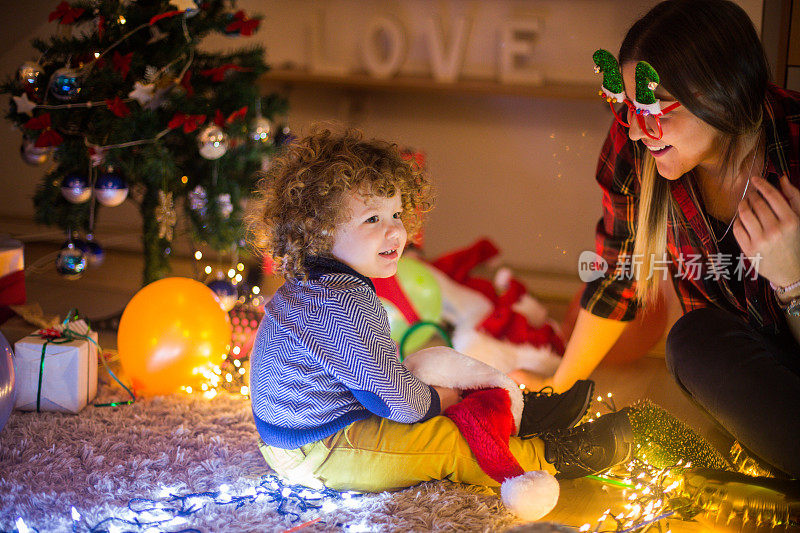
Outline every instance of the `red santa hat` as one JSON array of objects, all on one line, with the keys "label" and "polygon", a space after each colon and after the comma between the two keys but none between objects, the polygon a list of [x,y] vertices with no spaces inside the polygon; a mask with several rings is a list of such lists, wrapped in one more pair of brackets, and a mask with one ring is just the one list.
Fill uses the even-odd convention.
[{"label": "red santa hat", "polygon": [[559,486],[554,476],[545,471],[524,471],[509,449],[510,435],[517,435],[522,409],[522,394],[515,382],[492,367],[446,347],[435,347],[419,351],[407,357],[404,363],[419,379],[430,385],[456,388],[469,391],[461,402],[447,409],[443,414],[453,420],[470,447],[478,463],[486,474],[501,484],[501,498],[506,507],[524,520],[538,520],[550,512],[557,502],[559,494]]}]

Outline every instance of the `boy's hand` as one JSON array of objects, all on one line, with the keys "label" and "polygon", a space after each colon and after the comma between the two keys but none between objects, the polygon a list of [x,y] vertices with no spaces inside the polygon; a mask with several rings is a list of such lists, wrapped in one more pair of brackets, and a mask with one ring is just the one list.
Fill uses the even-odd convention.
[{"label": "boy's hand", "polygon": [[451,388],[437,386],[433,386],[439,396],[441,412],[444,412],[449,407],[458,403],[461,398],[460,390]]}]

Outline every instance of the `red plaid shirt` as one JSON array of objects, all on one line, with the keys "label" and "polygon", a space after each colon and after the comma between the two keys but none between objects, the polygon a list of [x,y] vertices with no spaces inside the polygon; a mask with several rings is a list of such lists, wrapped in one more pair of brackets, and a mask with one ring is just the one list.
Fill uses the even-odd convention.
[{"label": "red plaid shirt", "polygon": [[[710,228],[711,223],[703,208],[703,200],[693,174],[689,173],[670,183],[672,203],[668,224],[667,246],[668,260],[657,262],[653,275],[664,276],[667,271],[685,312],[712,305],[731,311],[758,328],[776,332],[785,325],[785,320],[767,280],[753,272],[758,261],[740,260],[738,244],[734,244],[738,257],[733,257],[720,251],[720,246]],[[603,191],[603,216],[596,227],[596,252],[608,262],[608,274],[587,284],[581,303],[582,307],[597,316],[625,321],[633,319],[636,313],[635,288],[630,266],[636,263],[633,252],[640,183],[641,162],[646,149],[641,142],[631,142],[627,130],[615,122],[610,130],[598,162],[597,179]],[[767,165],[767,180],[777,188],[779,175],[787,174],[792,184],[800,188],[800,93],[787,91],[770,84],[764,103],[764,126],[766,131]]]}]

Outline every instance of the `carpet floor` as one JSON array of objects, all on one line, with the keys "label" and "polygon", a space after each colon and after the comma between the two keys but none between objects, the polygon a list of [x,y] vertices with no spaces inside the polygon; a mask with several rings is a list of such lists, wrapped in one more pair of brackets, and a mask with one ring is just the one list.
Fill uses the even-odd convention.
[{"label": "carpet floor", "polygon": [[[493,531],[521,528],[525,531],[565,531],[563,527],[546,523],[523,525],[505,510],[497,497],[485,489],[444,482],[430,482],[400,492],[348,497],[334,493],[321,494],[282,485],[265,464],[256,446],[256,434],[248,401],[239,396],[223,393],[210,400],[194,395],[179,394],[142,399],[130,406],[84,408],[79,415],[14,411],[0,434],[0,531],[102,531],[423,531]],[[98,401],[110,401],[113,392],[103,384]],[[117,387],[113,395],[121,397]]]}]

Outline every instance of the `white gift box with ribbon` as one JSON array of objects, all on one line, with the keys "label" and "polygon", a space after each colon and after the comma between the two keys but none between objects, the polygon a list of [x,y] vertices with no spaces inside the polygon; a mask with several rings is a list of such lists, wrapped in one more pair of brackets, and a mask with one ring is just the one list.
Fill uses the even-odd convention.
[{"label": "white gift box with ribbon", "polygon": [[[64,343],[63,337],[50,342],[37,332],[27,336],[15,343],[15,353],[14,368],[16,376],[16,408],[25,411],[37,411],[37,396],[39,396],[39,410],[60,412],[76,414],[96,397],[98,377],[97,333],[91,330],[83,320],[77,320],[55,329],[60,331],[66,328],[76,333],[90,337],[94,342],[78,337]],[[40,375],[43,346],[47,343],[40,386]]]}]

